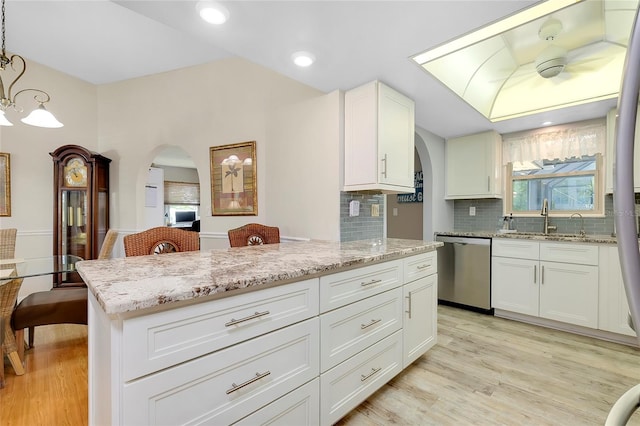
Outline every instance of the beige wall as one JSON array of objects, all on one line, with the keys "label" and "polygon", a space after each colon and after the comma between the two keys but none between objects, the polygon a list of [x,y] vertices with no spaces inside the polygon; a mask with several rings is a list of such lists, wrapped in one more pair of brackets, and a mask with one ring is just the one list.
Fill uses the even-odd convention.
[{"label": "beige wall", "polygon": [[269,149],[267,153],[268,170],[267,183],[267,197],[269,201],[267,216],[268,222],[280,227],[282,235],[304,238],[331,240],[340,241],[340,179],[342,175],[340,167],[344,93],[336,91],[329,94],[280,108],[269,118]]},{"label": "beige wall", "polygon": [[[146,169],[158,152],[168,145],[177,145],[183,148],[194,161],[199,175],[201,187],[201,225],[204,239],[208,232],[225,238],[228,229],[250,222],[272,223],[267,219],[271,201],[267,196],[267,175],[272,168],[267,153],[273,143],[282,145],[306,143],[297,139],[272,141],[267,136],[267,115],[281,106],[324,95],[318,91],[264,68],[241,59],[231,58],[208,64],[116,83],[99,87],[99,144],[104,155],[114,159],[111,167],[112,201],[112,227],[131,232],[142,228],[144,221],[142,206]],[[253,140],[257,143],[258,216],[211,217],[210,184],[209,147]],[[290,161],[292,176],[304,169],[304,165]]]},{"label": "beige wall", "polygon": [[[46,129],[25,125],[19,121],[37,106],[33,98],[33,92],[26,92],[18,96],[17,103],[24,108],[24,112],[7,111],[7,117],[15,124],[11,127],[0,127],[0,152],[10,153],[11,169],[11,217],[0,217],[0,228],[18,228],[16,251],[17,257],[34,257],[50,255],[52,251],[53,217],[53,164],[50,153],[60,146],[68,144],[81,145],[93,151],[99,151],[97,133],[97,90],[95,86],[28,60],[26,73],[16,85],[14,91],[29,87],[39,88],[48,92],[52,100],[45,106],[66,126],[58,129]],[[25,280],[20,293],[21,297],[31,292],[51,287],[51,277],[36,277]]]},{"label": "beige wall", "polygon": [[[78,144],[111,158],[111,226],[124,234],[144,228],[144,185],[148,168],[157,154],[169,145],[181,146],[196,163],[202,191],[202,222],[203,248],[227,246],[226,230],[253,221],[285,226],[283,236],[306,237],[317,235],[339,237],[339,224],[337,203],[338,189],[334,192],[338,151],[338,138],[326,139],[321,146],[311,132],[302,138],[305,127],[296,122],[296,131],[278,129],[289,125],[286,119],[277,125],[270,123],[274,113],[285,106],[316,99],[319,105],[331,104],[319,120],[307,117],[316,130],[326,121],[338,120],[334,100],[328,101],[324,93],[245,60],[233,58],[208,64],[106,85],[96,86],[29,61],[29,70],[17,86],[42,88],[50,93],[52,100],[47,106],[66,126],[60,129],[41,129],[22,124],[18,120],[36,106],[26,94],[18,98],[27,111],[20,116],[12,112],[6,114],[16,126],[0,128],[0,152],[11,153],[12,217],[0,217],[0,227],[18,227],[17,255],[21,257],[45,256],[52,253],[53,205],[52,161],[49,153],[61,145]],[[258,199],[258,216],[226,217],[211,217],[209,147],[251,140],[257,141]],[[281,191],[289,191],[280,183],[290,172],[294,181],[308,169],[308,165],[297,160],[298,150],[326,153],[327,176],[321,175],[296,196],[297,205],[318,204],[325,207],[311,210],[302,218],[296,209],[287,208]],[[51,279],[26,279],[20,297],[33,291],[50,288]],[[281,160],[288,164],[285,175],[279,167]],[[269,139],[267,126],[277,139]],[[326,221],[327,212],[336,217]],[[310,220],[311,225],[302,223],[302,219]],[[278,155],[270,154],[271,146]],[[268,193],[278,202],[273,204]],[[117,244],[116,255],[122,254]],[[321,163],[316,168],[324,171]]]}]

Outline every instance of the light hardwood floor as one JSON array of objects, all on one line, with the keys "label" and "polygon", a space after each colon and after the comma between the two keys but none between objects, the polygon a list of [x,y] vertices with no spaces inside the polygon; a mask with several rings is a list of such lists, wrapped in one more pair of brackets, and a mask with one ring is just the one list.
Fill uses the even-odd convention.
[{"label": "light hardwood floor", "polygon": [[[602,425],[613,402],[627,389],[640,382],[640,350],[626,346],[524,324],[449,307],[439,306],[439,344],[338,423],[345,425]],[[52,325],[37,329],[35,347],[26,353],[26,375],[16,377],[7,361],[5,368],[7,384],[0,392],[0,425],[87,425],[87,346],[86,327],[75,325]],[[629,424],[640,425],[640,414],[636,414]]]}]

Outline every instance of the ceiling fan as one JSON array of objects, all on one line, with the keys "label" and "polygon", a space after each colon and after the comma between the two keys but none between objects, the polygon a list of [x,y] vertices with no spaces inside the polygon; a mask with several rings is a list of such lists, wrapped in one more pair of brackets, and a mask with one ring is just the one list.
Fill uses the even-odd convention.
[{"label": "ceiling fan", "polygon": [[[548,18],[540,27],[538,31],[539,38],[548,44],[536,57],[533,62],[519,67],[506,77],[490,81],[493,83],[510,81],[511,84],[518,84],[519,79],[529,77],[535,72],[541,77],[557,83],[570,78],[580,73],[589,72],[599,69],[603,65],[601,61],[608,61],[612,58],[602,57],[594,57],[580,58],[585,54],[578,49],[569,52],[564,48],[554,42],[563,29],[562,22],[554,18]],[[594,64],[588,64],[593,62],[599,62]]]},{"label": "ceiling fan", "polygon": [[[567,57],[568,53],[567,50],[555,44],[551,44],[539,54],[534,61],[536,70],[541,77],[546,78],[554,77],[560,74],[566,68],[568,61]],[[538,32],[539,38],[548,42],[553,42],[562,30],[562,23],[558,20],[554,18],[550,18],[542,24]]]}]

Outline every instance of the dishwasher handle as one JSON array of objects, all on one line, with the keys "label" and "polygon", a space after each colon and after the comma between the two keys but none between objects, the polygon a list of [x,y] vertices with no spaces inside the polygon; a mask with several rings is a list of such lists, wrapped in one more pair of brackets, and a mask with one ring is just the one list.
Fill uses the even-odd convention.
[{"label": "dishwasher handle", "polygon": [[435,239],[437,242],[450,243],[466,244],[470,245],[474,245],[491,246],[491,238],[466,237],[457,237],[436,235]]}]

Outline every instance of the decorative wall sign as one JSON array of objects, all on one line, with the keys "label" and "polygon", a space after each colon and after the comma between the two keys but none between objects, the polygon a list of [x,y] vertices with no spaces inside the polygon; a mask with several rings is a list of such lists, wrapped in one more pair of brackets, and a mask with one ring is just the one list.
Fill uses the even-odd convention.
[{"label": "decorative wall sign", "polygon": [[210,149],[211,188],[212,208],[212,215],[257,215],[257,181],[255,140],[242,143],[212,147]]},{"label": "decorative wall sign", "polygon": [[10,153],[0,153],[0,216],[11,216],[11,192],[10,169]]},{"label": "decorative wall sign", "polygon": [[419,171],[414,173],[414,179],[415,193],[397,194],[397,203],[423,203],[423,171]]}]

